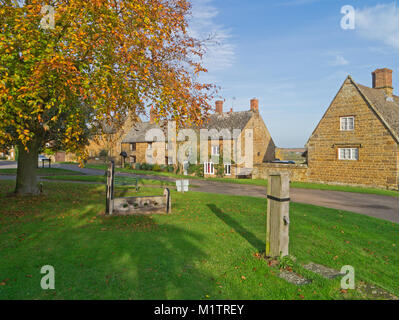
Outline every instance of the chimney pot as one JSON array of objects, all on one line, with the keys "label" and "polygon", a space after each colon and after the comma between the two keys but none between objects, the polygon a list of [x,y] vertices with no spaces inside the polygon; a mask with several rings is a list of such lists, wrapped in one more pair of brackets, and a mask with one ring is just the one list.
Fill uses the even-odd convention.
[{"label": "chimney pot", "polygon": [[255,98],[253,99],[251,99],[250,104],[251,108],[250,106],[251,111],[255,112],[259,112],[259,100]]},{"label": "chimney pot", "polygon": [[223,104],[224,102],[220,100],[218,102],[217,100],[215,104],[216,106],[216,113],[222,114],[223,112]]},{"label": "chimney pot", "polygon": [[385,93],[386,95],[391,97],[393,94],[392,79],[392,75],[393,71],[392,70],[387,68],[382,68],[384,69],[378,69],[373,72],[372,71],[372,76],[373,88],[378,89],[382,89]]}]

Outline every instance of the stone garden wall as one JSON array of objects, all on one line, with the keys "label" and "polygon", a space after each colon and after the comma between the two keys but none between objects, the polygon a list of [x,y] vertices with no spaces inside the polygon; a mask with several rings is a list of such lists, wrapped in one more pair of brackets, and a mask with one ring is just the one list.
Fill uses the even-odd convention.
[{"label": "stone garden wall", "polygon": [[291,181],[300,182],[308,182],[308,166],[303,164],[284,164],[268,163],[259,164],[254,166],[253,175],[253,179],[267,179],[269,173],[274,172],[289,172]]}]

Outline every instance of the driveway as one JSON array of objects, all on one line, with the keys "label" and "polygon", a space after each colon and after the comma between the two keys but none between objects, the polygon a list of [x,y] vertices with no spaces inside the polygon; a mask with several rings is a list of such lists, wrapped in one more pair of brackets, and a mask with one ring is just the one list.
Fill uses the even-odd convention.
[{"label": "driveway", "polygon": [[[348,211],[354,212],[389,221],[399,223],[399,197],[395,197],[378,195],[322,190],[300,189],[291,188],[291,198],[293,202],[301,203]],[[235,195],[248,196],[266,198],[266,187],[216,182],[192,179],[189,184],[196,187],[194,191],[218,194]],[[80,168],[74,165],[61,165],[57,164],[53,166],[56,167],[72,170],[90,175],[100,175],[105,174],[103,170]],[[173,178],[149,175],[133,175],[136,177],[147,178],[162,181],[176,181]],[[132,176],[132,174],[126,173],[117,173],[118,176]],[[0,179],[12,179],[13,177],[0,177]],[[0,168],[5,168],[1,162],[0,163]]]}]

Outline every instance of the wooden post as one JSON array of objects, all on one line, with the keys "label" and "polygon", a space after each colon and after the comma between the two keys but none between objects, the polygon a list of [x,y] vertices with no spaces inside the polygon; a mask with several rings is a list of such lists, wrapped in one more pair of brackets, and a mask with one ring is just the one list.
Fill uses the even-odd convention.
[{"label": "wooden post", "polygon": [[114,202],[113,204],[114,197],[114,167],[115,165],[113,161],[111,161],[108,166],[107,175],[106,197],[106,215],[112,215],[113,213]]},{"label": "wooden post", "polygon": [[170,190],[167,188],[165,188],[164,191],[165,200],[166,204],[166,214],[171,214],[172,212],[172,208],[171,199]]},{"label": "wooden post", "polygon": [[266,256],[275,258],[281,256],[287,256],[289,253],[289,215],[290,191],[289,193],[290,185],[289,172],[282,172],[278,173],[269,173],[267,199],[268,197],[267,214],[266,252]]}]

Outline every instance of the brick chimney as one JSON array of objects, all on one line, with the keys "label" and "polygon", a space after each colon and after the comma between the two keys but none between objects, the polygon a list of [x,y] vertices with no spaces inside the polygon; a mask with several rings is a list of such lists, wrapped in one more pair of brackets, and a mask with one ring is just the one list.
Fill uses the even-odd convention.
[{"label": "brick chimney", "polygon": [[216,106],[216,113],[222,114],[223,112],[223,104],[224,102],[220,100],[218,102],[217,100],[215,104]]},{"label": "brick chimney", "polygon": [[387,96],[392,97],[393,93],[392,78],[392,70],[387,68],[382,68],[384,69],[378,69],[373,72],[372,71],[373,88],[378,89],[383,89],[383,90]]},{"label": "brick chimney", "polygon": [[255,98],[253,99],[251,99],[250,104],[250,110],[254,112],[259,112],[259,100]]}]

